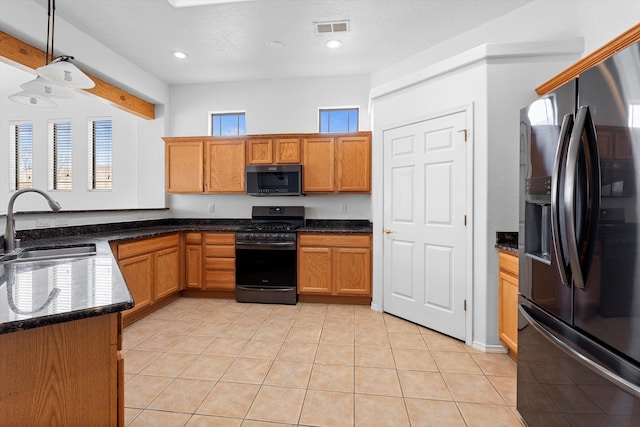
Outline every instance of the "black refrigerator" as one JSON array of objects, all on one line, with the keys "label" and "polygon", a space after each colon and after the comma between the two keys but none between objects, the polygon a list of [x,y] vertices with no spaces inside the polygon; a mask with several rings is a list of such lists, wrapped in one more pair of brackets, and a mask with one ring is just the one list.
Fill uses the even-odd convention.
[{"label": "black refrigerator", "polygon": [[517,379],[517,408],[528,426],[640,426],[640,197],[640,43],[636,43],[586,71],[573,80],[521,110],[520,123],[520,160],[519,307]]}]

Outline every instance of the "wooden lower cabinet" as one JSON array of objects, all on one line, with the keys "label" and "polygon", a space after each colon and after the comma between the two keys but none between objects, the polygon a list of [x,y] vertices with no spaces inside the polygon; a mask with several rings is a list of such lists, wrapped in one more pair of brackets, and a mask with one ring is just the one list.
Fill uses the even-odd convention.
[{"label": "wooden lower cabinet", "polygon": [[[223,291],[235,292],[235,232],[190,232],[185,234],[185,289],[190,290]],[[231,294],[224,294],[231,297]]]},{"label": "wooden lower cabinet", "polygon": [[178,293],[181,289],[181,251],[180,236],[177,232],[169,235],[120,243],[115,246],[116,255],[122,273],[134,299],[134,307],[123,312],[123,318],[126,325],[142,317],[142,312],[167,297]]},{"label": "wooden lower cabinet", "polygon": [[518,312],[518,256],[507,252],[499,251],[499,265],[498,284],[499,312],[498,322],[499,338],[507,345],[509,352],[513,357],[517,357]]},{"label": "wooden lower cabinet", "polygon": [[124,378],[121,348],[121,325],[118,312],[104,315],[25,330],[0,335],[0,388],[2,395],[0,402],[1,425],[14,426],[124,426]]},{"label": "wooden lower cabinet", "polygon": [[301,296],[308,295],[343,296],[371,297],[371,234],[364,234],[300,233],[298,237],[298,292]]},{"label": "wooden lower cabinet", "polygon": [[185,289],[201,289],[203,285],[203,258],[202,233],[198,232],[189,232],[185,234]]},{"label": "wooden lower cabinet", "polygon": [[216,290],[235,291],[235,233],[219,232],[209,232],[204,234],[205,252],[205,272],[204,289],[211,290]]}]

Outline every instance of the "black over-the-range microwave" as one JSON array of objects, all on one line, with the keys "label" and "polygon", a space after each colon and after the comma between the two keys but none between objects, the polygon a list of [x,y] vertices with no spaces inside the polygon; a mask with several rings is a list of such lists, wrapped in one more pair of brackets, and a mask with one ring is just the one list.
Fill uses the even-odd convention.
[{"label": "black over-the-range microwave", "polygon": [[246,166],[246,193],[250,195],[259,196],[276,196],[280,195],[293,196],[301,195],[301,186],[302,180],[301,176],[302,168],[298,163],[294,165],[283,165],[251,166]]}]

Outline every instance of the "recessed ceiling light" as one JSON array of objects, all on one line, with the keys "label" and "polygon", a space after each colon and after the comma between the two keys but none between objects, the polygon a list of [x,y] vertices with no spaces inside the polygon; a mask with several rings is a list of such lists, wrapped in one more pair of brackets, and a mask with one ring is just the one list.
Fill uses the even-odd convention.
[{"label": "recessed ceiling light", "polygon": [[175,58],[182,59],[186,59],[188,58],[188,54],[186,52],[182,51],[176,51],[178,50],[174,51],[173,50],[172,54]]},{"label": "recessed ceiling light", "polygon": [[284,47],[285,46],[283,42],[279,41],[271,41],[270,43],[270,47],[276,49],[280,49]]},{"label": "recessed ceiling light", "polygon": [[342,42],[340,40],[334,39],[332,40],[328,40],[325,44],[326,47],[330,49],[337,49],[341,47],[342,46]]}]

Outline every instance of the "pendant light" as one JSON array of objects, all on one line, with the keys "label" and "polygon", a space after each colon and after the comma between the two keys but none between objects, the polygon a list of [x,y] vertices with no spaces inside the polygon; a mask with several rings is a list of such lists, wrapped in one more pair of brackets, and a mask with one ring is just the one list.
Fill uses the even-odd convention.
[{"label": "pendant light", "polygon": [[20,86],[25,91],[42,96],[57,98],[69,98],[73,97],[72,92],[65,87],[39,76],[35,79],[25,83]]},{"label": "pendant light", "polygon": [[61,56],[54,59],[54,50],[55,0],[48,0],[48,22],[47,29],[46,64],[36,69],[38,77],[21,85],[23,91],[10,96],[9,99],[20,104],[46,108],[57,107],[56,103],[48,98],[72,98],[72,92],[67,88],[86,89],[92,88],[96,85],[87,75],[69,61],[75,58],[71,56]]},{"label": "pendant light", "polygon": [[57,106],[57,104],[49,98],[45,96],[40,95],[27,91],[21,91],[21,92],[8,96],[10,100],[20,104],[38,107],[45,108],[53,108]]},{"label": "pendant light", "polygon": [[50,58],[54,58],[55,9],[55,0],[48,0],[48,15],[47,38],[46,65],[36,69],[39,76],[53,82],[70,88],[87,89],[93,88],[95,84],[92,80],[72,63],[70,61],[75,58],[72,56],[63,56],[50,60]]}]

